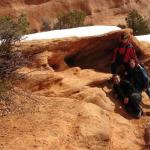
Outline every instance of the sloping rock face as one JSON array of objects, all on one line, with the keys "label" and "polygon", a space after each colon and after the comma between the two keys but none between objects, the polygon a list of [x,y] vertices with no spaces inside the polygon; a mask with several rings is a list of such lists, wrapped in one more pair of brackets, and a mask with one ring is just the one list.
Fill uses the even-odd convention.
[{"label": "sloping rock face", "polygon": [[[110,83],[109,85],[107,81],[112,77],[108,70],[108,66],[111,62],[109,57],[104,59],[96,57],[98,63],[99,59],[99,65],[95,65],[93,55],[110,55],[110,51],[109,48],[116,45],[122,32],[130,32],[123,29],[123,31],[114,32],[98,37],[74,38],[49,40],[45,41],[36,41],[28,43],[23,43],[21,47],[23,54],[31,60],[31,64],[16,71],[16,75],[22,76],[14,85],[14,89],[17,93],[13,95],[12,101],[0,101],[0,149],[7,150],[33,149],[68,150],[118,150],[122,149],[135,150],[145,149],[144,136],[144,125],[148,122],[149,118],[144,117],[141,121],[130,117],[124,110],[122,106],[113,96]],[[131,36],[131,40],[137,48],[137,52],[140,51],[144,55],[138,42]],[[69,67],[70,64],[65,63],[72,58],[75,65],[80,65],[80,67]],[[148,108],[149,99],[144,95],[144,103]],[[88,66],[83,59],[91,59],[91,62]],[[99,71],[92,70],[96,67]],[[85,66],[90,69],[84,69]],[[103,45],[104,41],[107,42]],[[101,72],[104,70],[105,73]]]},{"label": "sloping rock face", "polygon": [[75,0],[77,1],[71,0],[40,0],[1,0],[0,5],[0,14],[1,16],[10,14],[11,15],[17,16],[22,12],[26,13],[29,19],[31,24],[31,28],[39,30],[41,25],[43,21],[47,21],[53,24],[54,23],[56,22],[56,19],[60,14],[68,12],[72,10],[81,10],[85,12],[87,16],[86,18],[86,22],[89,23],[97,24],[116,25],[125,23],[125,19],[124,19],[126,15],[129,10],[135,8],[142,12],[144,14],[148,14],[149,9],[147,4],[149,4],[150,0],[119,0],[121,1],[115,0],[108,1],[102,0],[103,1],[95,0]]}]

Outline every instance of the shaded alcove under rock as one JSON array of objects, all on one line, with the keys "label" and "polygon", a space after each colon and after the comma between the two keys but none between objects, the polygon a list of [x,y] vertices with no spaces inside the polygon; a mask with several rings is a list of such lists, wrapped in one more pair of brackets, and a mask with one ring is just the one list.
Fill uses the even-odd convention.
[{"label": "shaded alcove under rock", "polygon": [[[132,37],[132,31],[128,29],[124,29],[126,30],[121,30],[108,33],[100,36],[90,37],[86,37],[79,39],[81,42],[82,43],[78,42],[78,49],[75,50],[71,52],[65,57],[65,61],[70,67],[74,67],[77,66],[82,68],[83,69],[94,69],[103,72],[110,72],[110,67],[112,59],[113,52],[115,47],[119,44],[120,36],[123,32],[126,32],[130,34],[130,39],[136,50],[138,57],[142,56],[140,43],[137,40],[133,35]],[[83,46],[82,44],[83,42]]]}]

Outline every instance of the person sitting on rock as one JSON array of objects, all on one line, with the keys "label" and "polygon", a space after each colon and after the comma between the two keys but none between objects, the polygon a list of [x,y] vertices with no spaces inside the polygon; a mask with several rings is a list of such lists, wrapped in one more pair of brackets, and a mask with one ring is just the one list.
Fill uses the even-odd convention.
[{"label": "person sitting on rock", "polygon": [[130,113],[137,118],[140,118],[143,113],[141,106],[140,108],[140,104],[142,97],[140,93],[139,93],[129,81],[125,80],[121,80],[119,75],[114,74],[112,78],[113,82],[113,90],[116,96],[116,98],[122,101],[125,107],[126,111]]},{"label": "person sitting on rock", "polygon": [[133,83],[134,87],[139,91],[137,92],[142,92],[144,89],[149,97],[150,97],[150,86],[149,82],[150,82],[148,74],[144,67],[144,66],[141,65],[137,63],[136,62],[134,59],[130,59],[129,63],[130,69],[128,71],[127,77],[129,81]]},{"label": "person sitting on rock", "polygon": [[129,40],[129,35],[127,33],[123,33],[122,35],[121,33],[121,41],[119,45],[114,51],[113,56],[113,60],[111,66],[111,70],[112,74],[116,74],[117,72],[118,67],[122,65],[123,65],[126,71],[128,70],[129,66],[129,64],[128,63],[131,58],[134,58],[138,63],[138,61],[135,50],[132,44]]}]

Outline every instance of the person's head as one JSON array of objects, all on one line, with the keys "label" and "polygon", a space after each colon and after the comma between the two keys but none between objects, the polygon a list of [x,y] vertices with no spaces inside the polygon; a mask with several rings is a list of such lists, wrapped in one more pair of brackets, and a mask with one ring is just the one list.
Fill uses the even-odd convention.
[{"label": "person's head", "polygon": [[136,61],[134,59],[130,59],[129,64],[130,68],[134,69],[136,66]]},{"label": "person's head", "polygon": [[123,43],[127,43],[129,39],[129,35],[126,33],[122,33],[121,36],[121,42]]},{"label": "person's head", "polygon": [[118,85],[120,82],[120,76],[116,74],[115,75],[114,74],[112,78],[113,82],[113,83]]}]

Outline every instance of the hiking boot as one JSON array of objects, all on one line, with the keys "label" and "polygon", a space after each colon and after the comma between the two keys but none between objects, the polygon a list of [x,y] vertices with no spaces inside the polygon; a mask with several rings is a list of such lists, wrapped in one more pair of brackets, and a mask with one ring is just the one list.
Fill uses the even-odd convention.
[{"label": "hiking boot", "polygon": [[111,77],[107,82],[109,83],[107,84],[113,84],[113,81]]},{"label": "hiking boot", "polygon": [[141,119],[141,117],[143,113],[143,112],[144,111],[140,110],[136,117],[139,119],[140,117]]}]

